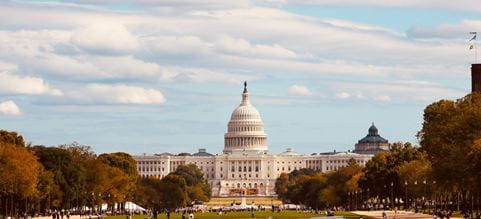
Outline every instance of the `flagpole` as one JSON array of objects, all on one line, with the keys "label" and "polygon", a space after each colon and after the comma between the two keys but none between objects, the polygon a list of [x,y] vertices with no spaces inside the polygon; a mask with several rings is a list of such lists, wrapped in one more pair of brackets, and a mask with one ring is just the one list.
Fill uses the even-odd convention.
[{"label": "flagpole", "polygon": [[474,63],[472,64],[476,64],[477,62],[477,32],[471,32],[469,33],[474,35],[473,36],[470,41],[473,41],[474,40],[473,44],[472,44],[474,48],[475,52],[475,56]]}]

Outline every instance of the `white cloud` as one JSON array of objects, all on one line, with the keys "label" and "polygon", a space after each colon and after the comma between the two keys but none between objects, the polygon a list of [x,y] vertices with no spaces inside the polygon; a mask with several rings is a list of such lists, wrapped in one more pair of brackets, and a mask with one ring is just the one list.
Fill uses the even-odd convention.
[{"label": "white cloud", "polygon": [[464,42],[470,38],[469,32],[476,31],[481,32],[481,20],[463,20],[462,22],[453,24],[442,24],[435,26],[430,26],[432,27],[427,26],[417,25],[411,27],[408,31],[408,35],[413,38],[430,39],[428,38],[451,39],[463,39]]},{"label": "white cloud", "polygon": [[52,87],[46,83],[44,81],[42,78],[27,76],[22,76],[16,75],[5,71],[0,73],[0,94],[15,94],[38,95],[48,95],[59,96],[63,95],[62,91],[58,89]]},{"label": "white cloud", "polygon": [[227,54],[232,54],[236,55],[256,57],[271,58],[291,58],[296,57],[296,53],[277,44],[269,45],[265,45],[259,44],[253,45],[245,39],[236,39],[229,36],[222,36],[215,42],[216,49]]},{"label": "white cloud", "polygon": [[164,96],[161,91],[154,89],[149,89],[137,86],[119,85],[95,84],[89,84],[84,87],[80,89],[70,93],[69,92],[67,96],[71,98],[75,101],[82,104],[163,104],[166,100]]},{"label": "white cloud", "polygon": [[389,102],[391,101],[391,97],[387,95],[382,95],[374,97],[374,100],[382,102]]},{"label": "white cloud", "polygon": [[391,0],[387,1],[371,0],[271,0],[275,2],[280,2],[285,5],[287,4],[296,5],[311,5],[334,6],[368,6],[391,7],[414,8],[420,8],[454,10],[477,11],[481,11],[481,5],[478,0],[459,0],[455,1],[449,0],[424,0],[420,1],[416,0]]},{"label": "white cloud", "polygon": [[136,50],[140,47],[140,44],[136,37],[129,32],[124,25],[114,22],[97,22],[85,27],[81,28],[74,32],[72,36],[72,43],[86,50],[94,53],[107,54],[121,54],[130,53]]},{"label": "white cloud", "polygon": [[11,72],[19,70],[18,69],[18,65],[0,60],[0,72],[7,71]]},{"label": "white cloud", "polygon": [[345,92],[339,92],[341,93],[337,93],[336,96],[337,97],[343,99],[345,99],[351,97],[351,95],[349,93]]},{"label": "white cloud", "polygon": [[7,100],[7,101],[0,102],[0,114],[15,116],[21,115],[22,113],[20,109],[15,102],[11,100]]},{"label": "white cloud", "polygon": [[467,94],[462,91],[450,88],[434,83],[422,81],[381,81],[377,82],[337,82],[329,84],[331,91],[336,92],[336,97],[343,99],[354,97],[358,99],[365,99],[380,102],[398,102],[396,103],[414,102],[429,103],[441,99],[451,99],[451,100],[463,97],[463,96]]},{"label": "white cloud", "polygon": [[299,85],[295,84],[288,87],[288,93],[289,95],[298,96],[311,96],[312,94],[312,93],[307,87],[303,85]]}]

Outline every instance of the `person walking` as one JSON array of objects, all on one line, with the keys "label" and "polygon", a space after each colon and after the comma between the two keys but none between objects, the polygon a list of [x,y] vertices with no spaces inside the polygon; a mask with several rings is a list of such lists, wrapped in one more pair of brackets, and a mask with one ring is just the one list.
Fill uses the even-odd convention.
[{"label": "person walking", "polygon": [[382,218],[384,219],[388,219],[387,214],[384,210],[382,213]]}]

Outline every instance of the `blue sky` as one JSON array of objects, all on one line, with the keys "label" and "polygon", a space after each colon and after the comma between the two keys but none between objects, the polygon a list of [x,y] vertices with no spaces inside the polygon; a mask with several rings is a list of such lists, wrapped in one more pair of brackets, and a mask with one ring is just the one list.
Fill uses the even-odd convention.
[{"label": "blue sky", "polygon": [[454,99],[464,96],[470,89],[470,64],[473,60],[473,52],[468,50],[469,31],[481,31],[481,4],[474,0],[452,1],[431,1],[397,0],[382,2],[370,0],[241,0],[237,1],[211,0],[190,0],[180,1],[164,0],[118,1],[106,0],[38,1],[19,0],[0,2],[0,124],[0,128],[19,132],[32,144],[54,145],[65,144],[75,141],[92,146],[96,152],[126,151],[133,154],[167,152],[192,152],[205,147],[212,153],[222,153],[223,139],[230,113],[240,102],[243,81],[248,80],[251,101],[258,109],[264,121],[271,152],[278,153],[289,147],[303,153],[353,149],[355,142],[366,135],[372,121],[376,124],[382,136],[390,140],[417,143],[415,135],[421,129],[423,109],[429,104],[440,99]]}]

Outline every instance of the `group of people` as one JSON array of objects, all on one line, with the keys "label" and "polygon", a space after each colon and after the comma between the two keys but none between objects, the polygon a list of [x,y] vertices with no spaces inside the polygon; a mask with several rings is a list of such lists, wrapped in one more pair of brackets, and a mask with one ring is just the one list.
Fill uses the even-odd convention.
[{"label": "group of people", "polygon": [[70,211],[62,209],[60,210],[54,209],[56,210],[54,210],[50,212],[52,217],[52,219],[64,219],[65,216],[67,218],[65,219],[70,219],[71,214]]}]

